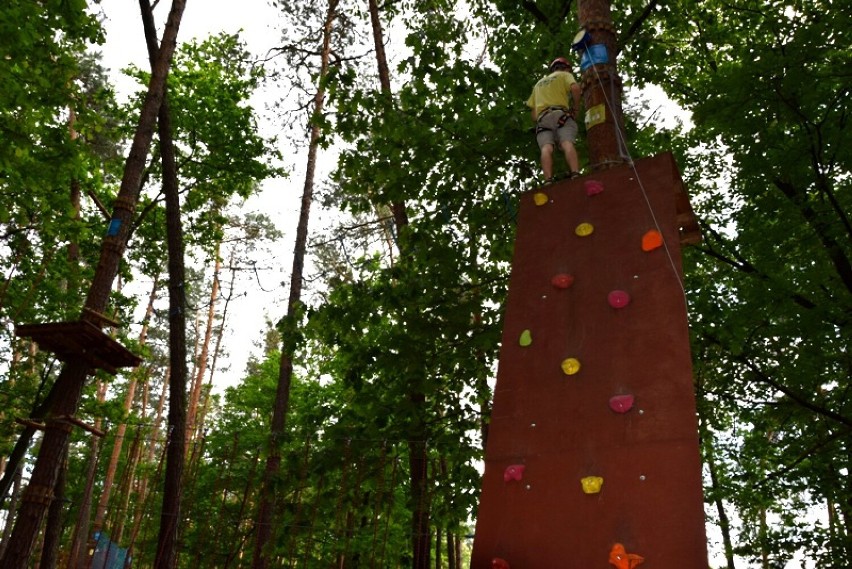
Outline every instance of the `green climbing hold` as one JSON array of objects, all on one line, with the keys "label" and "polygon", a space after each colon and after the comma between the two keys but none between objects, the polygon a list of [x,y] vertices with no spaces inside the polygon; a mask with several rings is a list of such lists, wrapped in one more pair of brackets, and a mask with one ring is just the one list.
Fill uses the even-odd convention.
[{"label": "green climbing hold", "polygon": [[531,345],[532,341],[532,336],[530,331],[531,330],[527,329],[522,332],[519,340],[519,344],[524,347]]}]

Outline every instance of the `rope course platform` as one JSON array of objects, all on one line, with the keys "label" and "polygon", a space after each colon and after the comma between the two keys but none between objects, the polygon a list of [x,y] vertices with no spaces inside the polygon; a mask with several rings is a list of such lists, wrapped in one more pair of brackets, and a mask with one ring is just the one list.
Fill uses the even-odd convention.
[{"label": "rope course platform", "polygon": [[38,344],[40,348],[54,353],[63,362],[81,358],[93,367],[115,375],[120,367],[137,367],[143,359],[133,353],[103,331],[95,324],[87,320],[78,321],[20,325],[16,327],[16,336],[31,339]]}]

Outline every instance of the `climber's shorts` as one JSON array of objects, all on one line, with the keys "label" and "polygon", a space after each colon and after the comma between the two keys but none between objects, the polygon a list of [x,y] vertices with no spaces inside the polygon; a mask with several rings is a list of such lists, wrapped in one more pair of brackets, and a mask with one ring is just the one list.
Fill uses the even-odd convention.
[{"label": "climber's shorts", "polygon": [[557,145],[564,141],[575,143],[578,130],[578,126],[575,120],[562,110],[558,109],[545,111],[539,118],[536,129],[536,139],[540,148],[550,144]]}]

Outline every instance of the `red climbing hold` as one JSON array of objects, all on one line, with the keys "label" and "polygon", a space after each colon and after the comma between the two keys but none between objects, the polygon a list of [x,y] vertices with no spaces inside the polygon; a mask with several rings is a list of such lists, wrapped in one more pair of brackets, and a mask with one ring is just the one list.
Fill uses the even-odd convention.
[{"label": "red climbing hold", "polygon": [[644,234],[642,238],[642,251],[649,252],[663,246],[663,238],[660,232],[654,229],[651,229]]},{"label": "red climbing hold", "polygon": [[624,547],[621,543],[615,543],[612,547],[609,557],[609,563],[613,565],[618,569],[633,569],[644,562],[644,558],[638,554],[627,553]]},{"label": "red climbing hold", "polygon": [[492,561],[492,569],[510,569],[509,563],[500,558],[494,558]]},{"label": "red climbing hold", "polygon": [[634,396],[629,394],[624,395],[617,395],[610,398],[609,405],[612,410],[617,413],[626,413],[634,406]]},{"label": "red climbing hold", "polygon": [[558,274],[552,277],[551,284],[556,288],[562,289],[566,289],[570,287],[574,282],[574,278],[571,274]]},{"label": "red climbing hold", "polygon": [[585,189],[587,196],[592,196],[603,192],[604,188],[603,184],[599,181],[595,180],[587,180],[584,184]]},{"label": "red climbing hold", "polygon": [[614,308],[622,308],[628,305],[630,301],[630,297],[628,293],[624,291],[620,290],[614,290],[608,294],[608,303]]},{"label": "red climbing hold", "polygon": [[511,465],[506,468],[504,472],[504,482],[509,482],[513,480],[518,481],[522,480],[525,468],[525,465],[521,465]]}]

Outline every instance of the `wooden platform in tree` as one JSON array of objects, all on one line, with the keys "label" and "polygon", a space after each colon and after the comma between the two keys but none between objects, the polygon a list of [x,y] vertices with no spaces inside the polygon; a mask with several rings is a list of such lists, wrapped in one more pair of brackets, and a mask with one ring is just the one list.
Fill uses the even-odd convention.
[{"label": "wooden platform in tree", "polygon": [[36,342],[41,349],[55,353],[60,360],[67,361],[77,358],[85,359],[93,368],[102,369],[113,375],[122,367],[136,367],[141,363],[142,359],[127,349],[91,322],[85,321],[66,322],[20,325],[16,327],[16,336],[29,338]]}]

